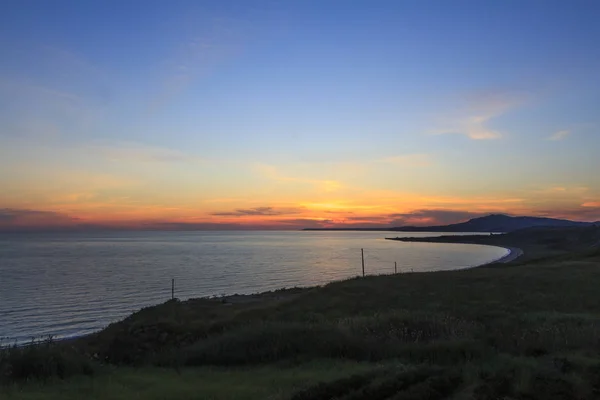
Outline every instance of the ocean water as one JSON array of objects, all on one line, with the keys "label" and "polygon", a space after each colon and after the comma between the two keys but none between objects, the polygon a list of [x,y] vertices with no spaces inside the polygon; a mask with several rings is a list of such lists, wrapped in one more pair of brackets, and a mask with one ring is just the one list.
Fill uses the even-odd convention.
[{"label": "ocean water", "polygon": [[480,265],[506,255],[508,250],[496,247],[458,244],[408,243],[384,240],[393,236],[432,236],[436,234],[383,232],[268,232],[264,231],[230,232],[129,232],[82,234],[28,234],[0,235],[0,339],[0,344],[22,342],[50,335],[61,338],[91,333],[143,307],[163,302],[171,298],[171,280],[175,278],[175,296],[181,299],[239,293],[245,294],[288,287],[319,285],[361,274],[361,247],[365,250],[366,274],[389,274],[394,272],[394,261],[398,266],[398,272],[415,272],[458,269]]}]

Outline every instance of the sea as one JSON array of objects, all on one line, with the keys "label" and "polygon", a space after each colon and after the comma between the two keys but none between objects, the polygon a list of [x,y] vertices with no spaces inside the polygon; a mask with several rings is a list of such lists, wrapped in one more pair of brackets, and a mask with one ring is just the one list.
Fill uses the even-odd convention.
[{"label": "sea", "polygon": [[50,337],[60,339],[89,334],[125,317],[141,308],[165,302],[171,298],[173,281],[175,297],[180,299],[254,293],[284,288],[313,286],[362,275],[361,248],[364,253],[365,273],[369,275],[463,269],[487,263],[505,256],[509,251],[498,247],[462,244],[414,243],[385,240],[386,237],[409,236],[440,236],[434,233],[325,231],[204,231],[200,232],[135,232],[0,234],[0,345],[18,344]]}]

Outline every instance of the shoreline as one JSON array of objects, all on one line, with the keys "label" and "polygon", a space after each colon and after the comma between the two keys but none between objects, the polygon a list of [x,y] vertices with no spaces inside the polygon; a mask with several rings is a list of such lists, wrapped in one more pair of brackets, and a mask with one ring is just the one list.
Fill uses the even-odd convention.
[{"label": "shoreline", "polygon": [[[466,269],[481,267],[496,264],[507,264],[516,260],[525,254],[524,250],[520,247],[491,243],[484,243],[468,240],[464,241],[459,239],[469,239],[469,235],[465,236],[459,235],[441,235],[443,236],[423,237],[415,237],[417,238],[409,237],[386,237],[385,240],[408,242],[436,243],[455,244],[467,244],[483,246],[487,246],[501,248],[508,250],[508,253],[497,259],[487,262],[469,267]],[[488,236],[480,235],[482,236],[477,235],[476,239],[487,238]],[[449,241],[443,240],[447,238],[453,238]]]},{"label": "shoreline", "polygon": [[433,237],[386,237],[386,240],[405,242],[432,243],[459,244],[470,244],[496,247],[506,249],[508,253],[497,259],[481,264],[473,266],[473,268],[493,264],[508,264],[513,262],[518,259],[520,261],[528,261],[550,253],[557,255],[566,253],[574,249],[564,249],[557,251],[549,247],[548,243],[548,238],[539,236],[534,233],[528,235],[508,233],[509,234],[473,235],[445,235]]},{"label": "shoreline", "polygon": [[[320,285],[285,287],[267,291],[242,294],[237,293],[218,296],[194,297],[183,300],[175,299],[179,301],[207,300],[224,305],[245,304],[258,303],[272,301],[281,301],[298,294],[302,291],[320,288],[335,282],[342,282],[362,277],[357,275],[337,280],[333,280]],[[406,272],[402,272],[386,274],[365,275],[366,277],[373,276],[388,276],[399,275],[409,273],[426,273],[439,272],[458,271],[488,266],[496,264],[506,264],[515,260],[524,254],[523,250],[517,247],[502,246],[472,243],[455,243],[458,244],[472,244],[503,248],[509,251],[507,254],[497,259],[480,264],[462,268],[457,268],[450,270],[445,270]],[[55,337],[51,335],[52,341],[59,342],[71,342],[88,337],[90,337],[107,328],[110,324],[97,330],[79,335],[68,336],[64,337]],[[40,336],[38,340],[33,340],[38,344],[49,338],[46,336]],[[18,347],[27,346],[31,344],[31,340],[17,344]],[[165,302],[147,306],[148,307],[154,307],[159,306]],[[128,315],[130,316],[142,310],[141,309],[132,312]],[[384,238],[388,240],[397,240],[394,238]],[[112,322],[117,323],[123,319]],[[0,348],[5,347],[0,344]]]},{"label": "shoreline", "polygon": [[521,248],[515,247],[494,246],[497,247],[501,247],[506,249],[510,252],[509,253],[502,257],[494,261],[484,264],[481,265],[481,266],[493,264],[506,264],[511,262],[524,255],[524,251]]}]

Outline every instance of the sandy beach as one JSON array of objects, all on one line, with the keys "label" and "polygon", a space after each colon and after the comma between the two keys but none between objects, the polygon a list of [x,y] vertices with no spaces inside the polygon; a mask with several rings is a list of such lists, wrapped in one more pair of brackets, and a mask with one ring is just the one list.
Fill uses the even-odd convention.
[{"label": "sandy beach", "polygon": [[524,254],[523,250],[517,247],[503,247],[509,251],[509,253],[497,260],[482,265],[500,264],[500,263],[504,264],[509,263],[515,260],[520,257]]}]

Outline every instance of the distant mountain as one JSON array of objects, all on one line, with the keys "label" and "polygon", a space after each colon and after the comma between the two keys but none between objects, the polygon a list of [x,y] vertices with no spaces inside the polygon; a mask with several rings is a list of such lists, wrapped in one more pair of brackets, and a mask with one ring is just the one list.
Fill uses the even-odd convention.
[{"label": "distant mountain", "polygon": [[582,222],[549,218],[524,216],[516,217],[500,214],[493,214],[487,216],[474,218],[466,222],[440,226],[406,226],[387,228],[378,228],[350,229],[344,228],[322,229],[304,229],[307,230],[350,230],[373,231],[394,231],[417,232],[510,232],[522,229],[536,227],[583,227],[597,225],[600,223]]},{"label": "distant mountain", "polygon": [[568,220],[538,217],[529,217],[527,216],[515,217],[499,214],[493,214],[489,216],[474,218],[466,222],[442,226],[434,226],[422,227],[408,226],[391,228],[395,231],[424,231],[447,232],[509,232],[521,229],[535,227],[582,227],[595,225],[593,223],[573,221]]}]

